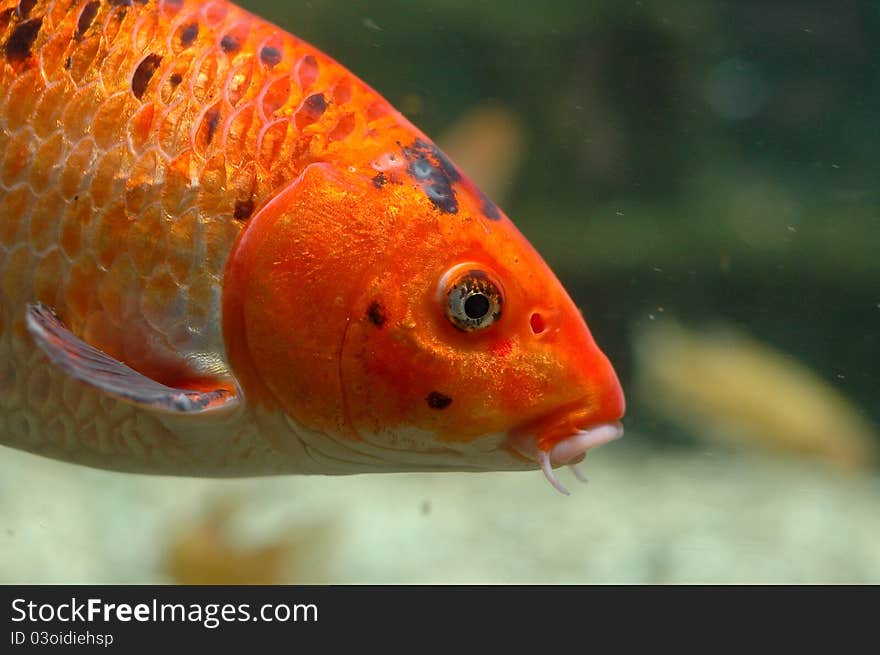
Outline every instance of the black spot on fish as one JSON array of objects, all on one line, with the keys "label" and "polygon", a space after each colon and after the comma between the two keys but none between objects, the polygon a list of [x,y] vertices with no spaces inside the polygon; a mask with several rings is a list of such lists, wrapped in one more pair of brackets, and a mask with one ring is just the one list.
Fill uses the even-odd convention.
[{"label": "black spot on fish", "polygon": [[433,153],[442,169],[451,182],[457,182],[461,180],[461,175],[458,170],[445,154],[445,153],[436,146],[431,146]]},{"label": "black spot on fish", "polygon": [[28,58],[31,54],[31,48],[38,34],[42,24],[42,17],[40,17],[23,22],[14,29],[6,44],[6,58],[12,61],[22,61]]},{"label": "black spot on fish", "polygon": [[171,85],[175,87],[179,85],[182,81],[182,76],[178,73],[172,73],[170,77],[169,76],[169,81]]},{"label": "black spot on fish", "polygon": [[199,32],[199,26],[197,22],[193,22],[186,26],[181,32],[180,38],[181,44],[184,48],[190,47],[197,37]]},{"label": "black spot on fish", "polygon": [[17,12],[20,18],[27,18],[30,12],[36,4],[38,0],[21,0],[18,5]]},{"label": "black spot on fish", "polygon": [[314,94],[305,99],[304,105],[312,115],[319,116],[323,114],[327,107],[327,101],[323,94]]},{"label": "black spot on fish", "polygon": [[252,199],[241,201],[236,201],[234,209],[234,219],[240,221],[245,221],[250,217],[254,209],[254,204]]},{"label": "black spot on fish", "polygon": [[461,179],[461,175],[448,158],[434,145],[418,139],[409,147],[403,148],[404,155],[409,162],[408,172],[422,187],[427,197],[437,208],[446,213],[457,214],[458,204],[452,184]]},{"label": "black spot on fish", "polygon": [[442,410],[448,407],[452,402],[452,398],[442,393],[436,391],[432,391],[428,395],[426,399],[428,406],[432,409]]},{"label": "black spot on fish", "polygon": [[453,214],[458,212],[458,206],[456,198],[454,196],[454,191],[447,185],[435,183],[425,187],[424,189],[427,196],[432,202],[436,206],[444,212]]},{"label": "black spot on fish", "polygon": [[217,126],[219,122],[220,114],[219,109],[214,108],[208,111],[205,116],[206,126],[207,124],[206,145],[210,144],[216,131]]},{"label": "black spot on fish", "polygon": [[451,189],[446,189],[433,186],[425,190],[428,197],[436,207],[445,213],[454,214],[458,213],[458,204],[457,200],[454,196],[454,191]]},{"label": "black spot on fish", "polygon": [[436,175],[437,171],[434,165],[425,157],[420,156],[411,163],[410,168],[410,172],[417,180],[429,180]]},{"label": "black spot on fish", "polygon": [[387,182],[387,179],[383,171],[378,173],[372,179],[373,184],[375,187],[380,189],[384,187]]},{"label": "black spot on fish", "polygon": [[489,219],[494,221],[500,219],[501,217],[500,211],[496,204],[482,192],[479,193],[482,201],[482,205],[481,210],[484,216]]},{"label": "black spot on fish", "polygon": [[72,66],[72,56],[68,56],[68,57],[65,62],[64,66],[66,70],[70,70]]},{"label": "black spot on fish", "polygon": [[386,313],[384,307],[377,301],[373,301],[369,306],[367,312],[367,316],[374,325],[381,328],[385,323],[387,319]]},{"label": "black spot on fish", "polygon": [[270,68],[276,66],[281,60],[281,52],[276,48],[269,46],[264,46],[260,51],[260,58],[263,63]]},{"label": "black spot on fish", "polygon": [[232,53],[238,51],[240,47],[238,40],[233,36],[229,34],[223,36],[220,42],[220,45],[224,52],[228,53]]},{"label": "black spot on fish", "polygon": [[140,99],[143,95],[152,77],[155,73],[163,57],[156,53],[151,53],[140,62],[133,75],[131,83],[131,89],[136,98]]},{"label": "black spot on fish", "polygon": [[100,3],[96,0],[94,0],[86,5],[80,14],[77,22],[76,35],[77,40],[81,39],[91,25],[95,18],[100,7]]}]

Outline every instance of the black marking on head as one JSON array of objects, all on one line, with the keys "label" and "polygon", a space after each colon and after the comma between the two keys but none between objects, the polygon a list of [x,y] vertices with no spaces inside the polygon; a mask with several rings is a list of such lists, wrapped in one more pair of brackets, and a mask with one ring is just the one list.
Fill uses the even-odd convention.
[{"label": "black marking on head", "polygon": [[422,187],[427,197],[437,208],[446,213],[454,214],[458,212],[458,202],[452,185],[461,179],[460,173],[442,151],[434,145],[417,138],[411,147],[402,148],[404,155],[409,162],[408,172]]},{"label": "black marking on head", "polygon": [[484,216],[489,219],[495,221],[500,220],[501,216],[500,211],[496,204],[487,196],[481,190],[480,195],[482,202],[481,210]]},{"label": "black marking on head", "polygon": [[383,188],[388,181],[384,173],[385,172],[379,172],[372,178],[372,182],[375,187],[379,189]]},{"label": "black marking on head", "polygon": [[443,212],[453,214],[457,213],[458,209],[458,203],[454,196],[454,191],[449,186],[436,183],[424,187],[424,191],[431,202]]},{"label": "black marking on head", "polygon": [[156,71],[163,57],[156,53],[151,53],[140,62],[133,75],[131,83],[131,89],[136,98],[140,99],[143,95],[152,77]]},{"label": "black marking on head", "polygon": [[72,66],[72,56],[68,56],[65,62],[64,66],[66,70],[70,70]]},{"label": "black marking on head", "polygon": [[24,19],[28,16],[30,12],[36,4],[38,0],[20,0],[17,8],[17,12],[20,18]]},{"label": "black marking on head", "polygon": [[314,94],[305,99],[304,105],[313,116],[321,116],[325,111],[327,107],[327,101],[323,94]]},{"label": "black marking on head", "polygon": [[431,391],[428,395],[426,399],[428,406],[432,409],[442,410],[448,407],[452,402],[452,398],[444,394],[437,391]]},{"label": "black marking on head", "polygon": [[220,114],[219,109],[213,108],[206,113],[205,118],[207,124],[206,145],[210,144],[216,131],[219,122]]},{"label": "black marking on head", "polygon": [[235,202],[233,219],[240,221],[245,221],[252,215],[254,208],[254,203],[252,199],[240,200]]},{"label": "black marking on head", "polygon": [[96,0],[93,0],[84,7],[78,18],[75,36],[77,40],[81,39],[89,28],[94,20],[100,7],[100,3]]},{"label": "black marking on head", "polygon": [[367,314],[368,319],[377,327],[381,328],[387,322],[387,317],[385,309],[383,305],[374,299],[368,307]]},{"label": "black marking on head", "polygon": [[181,74],[175,72],[170,75],[169,80],[172,86],[176,87],[182,82],[182,78]]},{"label": "black marking on head", "polygon": [[271,68],[280,63],[283,54],[277,48],[269,46],[264,46],[260,51],[260,59],[267,67]]},{"label": "black marking on head", "polygon": [[457,182],[461,180],[461,174],[445,154],[444,152],[435,145],[431,146],[433,153],[444,172],[451,182]]},{"label": "black marking on head", "polygon": [[181,45],[185,48],[191,46],[196,39],[199,33],[199,26],[197,22],[193,22],[186,26],[182,31],[180,37]]},{"label": "black marking on head", "polygon": [[38,17],[24,22],[18,25],[13,31],[6,44],[6,58],[12,61],[22,61],[28,58],[31,54],[31,48],[38,34],[42,24],[42,17]]},{"label": "black marking on head", "polygon": [[224,52],[229,53],[237,52],[240,48],[240,44],[238,40],[233,36],[229,34],[225,34],[220,41],[220,45]]}]

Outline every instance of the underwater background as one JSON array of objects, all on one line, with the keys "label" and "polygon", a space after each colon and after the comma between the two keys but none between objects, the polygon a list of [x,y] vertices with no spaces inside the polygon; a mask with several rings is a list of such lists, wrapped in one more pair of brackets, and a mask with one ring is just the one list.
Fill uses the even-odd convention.
[{"label": "underwater background", "polygon": [[430,136],[499,203],[561,277],[620,376],[628,401],[625,438],[589,454],[585,468],[592,482],[582,487],[564,470],[559,476],[574,494],[564,499],[536,473],[370,475],[225,481],[125,475],[82,468],[0,447],[0,582],[206,583],[566,582],[880,582],[880,157],[880,5],[873,2],[604,1],[410,0],[242,1],[238,3],[319,47],[374,87]]}]

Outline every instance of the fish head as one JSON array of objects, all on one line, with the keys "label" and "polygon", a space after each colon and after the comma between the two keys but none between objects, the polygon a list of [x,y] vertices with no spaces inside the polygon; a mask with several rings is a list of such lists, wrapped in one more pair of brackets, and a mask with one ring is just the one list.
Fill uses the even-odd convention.
[{"label": "fish head", "polygon": [[551,466],[580,461],[590,447],[620,436],[625,399],[612,365],[594,341],[583,316],[553,272],[512,222],[431,144],[422,140],[372,161],[363,169],[344,170],[327,164],[314,165],[250,220],[231,259],[224,288],[224,331],[232,365],[246,394],[281,407],[295,423],[340,444],[356,470],[498,470],[542,467],[554,483]]},{"label": "fish head", "polygon": [[[450,185],[444,181],[428,191],[406,179],[382,188],[403,223],[386,247],[383,264],[366,280],[353,312],[354,320],[345,341],[342,362],[349,417],[359,434],[370,441],[432,452],[458,466],[498,469],[580,462],[588,448],[621,436],[624,395],[611,363],[595,342],[580,310],[547,264],[506,215],[466,179],[452,172]],[[432,148],[423,175],[443,180],[437,170],[455,168]]]}]

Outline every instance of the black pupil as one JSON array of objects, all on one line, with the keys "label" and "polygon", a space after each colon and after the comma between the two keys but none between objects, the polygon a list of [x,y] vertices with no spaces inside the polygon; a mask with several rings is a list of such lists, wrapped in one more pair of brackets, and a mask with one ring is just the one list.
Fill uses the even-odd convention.
[{"label": "black pupil", "polygon": [[486,316],[490,307],[490,302],[486,295],[480,293],[476,293],[465,299],[464,308],[465,314],[471,319],[480,319]]}]

